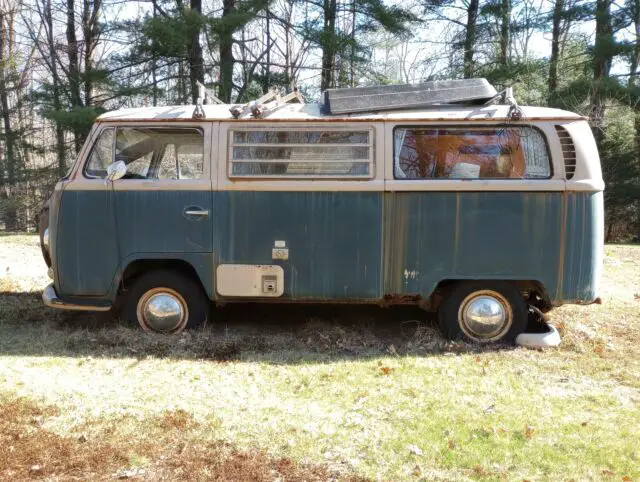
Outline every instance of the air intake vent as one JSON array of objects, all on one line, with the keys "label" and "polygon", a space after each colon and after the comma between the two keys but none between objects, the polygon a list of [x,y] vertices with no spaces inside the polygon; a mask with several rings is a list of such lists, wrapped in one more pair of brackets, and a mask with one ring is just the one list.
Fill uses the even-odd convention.
[{"label": "air intake vent", "polygon": [[569,180],[574,177],[576,166],[576,155],[574,143],[568,131],[563,127],[556,125],[555,128],[559,137],[562,149],[565,167],[566,179]]}]

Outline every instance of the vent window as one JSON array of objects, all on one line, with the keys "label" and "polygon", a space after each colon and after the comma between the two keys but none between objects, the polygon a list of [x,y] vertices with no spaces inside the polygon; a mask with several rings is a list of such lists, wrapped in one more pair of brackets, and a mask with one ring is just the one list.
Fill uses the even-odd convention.
[{"label": "vent window", "polygon": [[576,168],[576,153],[574,144],[570,134],[566,129],[557,125],[555,126],[561,145],[563,154],[566,177],[567,180],[571,180],[574,176]]},{"label": "vent window", "polygon": [[248,177],[295,178],[370,178],[373,174],[373,129],[345,130],[315,128],[311,130],[293,129],[280,130],[259,128],[230,130],[229,157],[230,161],[229,177],[236,178]]}]

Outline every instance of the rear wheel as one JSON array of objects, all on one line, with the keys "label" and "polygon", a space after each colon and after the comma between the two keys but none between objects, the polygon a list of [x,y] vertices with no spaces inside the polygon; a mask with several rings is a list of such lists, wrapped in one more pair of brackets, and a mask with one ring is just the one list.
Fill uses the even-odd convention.
[{"label": "rear wheel", "polygon": [[445,297],[438,311],[440,327],[444,335],[451,339],[458,340],[463,339],[477,343],[505,342],[512,343],[519,334],[525,331],[527,324],[527,305],[516,286],[504,282],[496,281],[478,282],[461,282],[452,288]]},{"label": "rear wheel", "polygon": [[128,294],[123,313],[126,320],[133,323],[138,323],[141,328],[146,331],[173,334],[179,333],[186,328],[194,328],[205,322],[208,310],[208,301],[200,285],[191,278],[174,271],[166,270],[155,270],[143,274],[134,281],[132,288]]}]

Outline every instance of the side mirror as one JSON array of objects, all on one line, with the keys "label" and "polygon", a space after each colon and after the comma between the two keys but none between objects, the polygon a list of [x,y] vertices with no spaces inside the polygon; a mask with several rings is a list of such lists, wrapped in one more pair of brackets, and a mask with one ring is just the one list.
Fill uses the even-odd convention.
[{"label": "side mirror", "polygon": [[126,174],[127,170],[126,164],[122,161],[116,161],[108,166],[107,170],[107,174],[106,181],[113,181],[117,180],[121,178]]}]

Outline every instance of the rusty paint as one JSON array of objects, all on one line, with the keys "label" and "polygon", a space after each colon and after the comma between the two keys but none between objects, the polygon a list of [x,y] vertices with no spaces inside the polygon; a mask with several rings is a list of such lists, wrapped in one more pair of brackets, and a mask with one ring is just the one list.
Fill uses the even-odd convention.
[{"label": "rusty paint", "polygon": [[383,298],[385,304],[392,305],[412,304],[416,304],[421,301],[423,297],[420,293],[398,293],[394,294],[385,294]]},{"label": "rusty paint", "polygon": [[567,192],[562,192],[562,205],[561,209],[560,232],[559,260],[558,262],[557,279],[556,281],[557,285],[555,299],[561,299],[562,297],[564,270],[566,246],[566,229],[567,207]]}]

